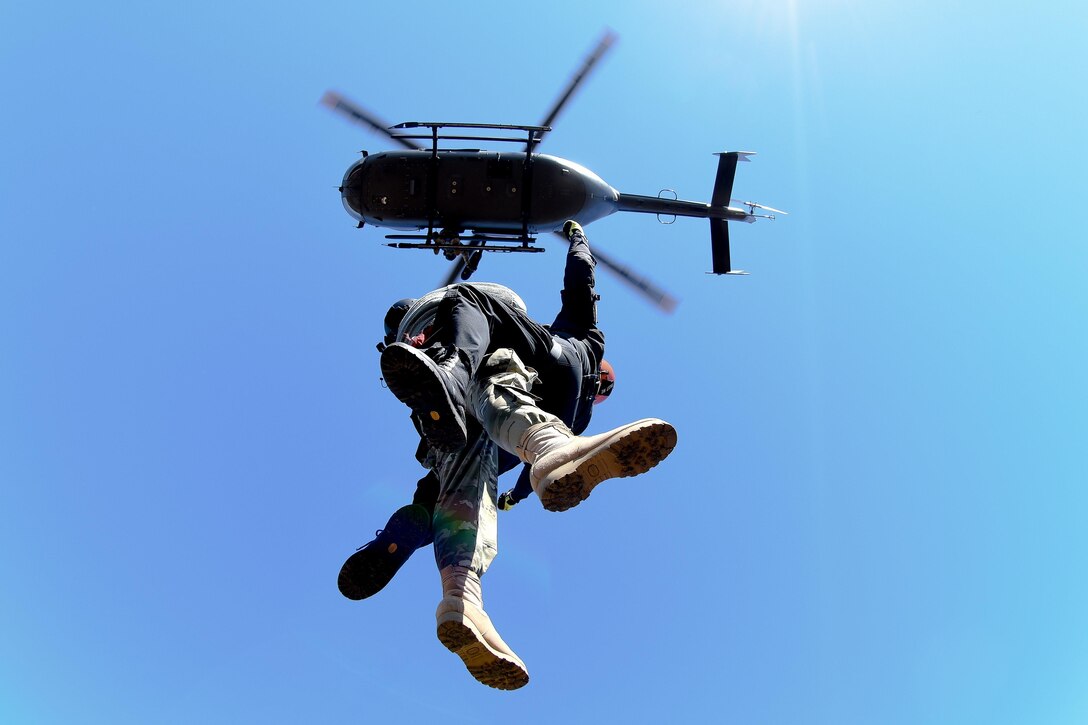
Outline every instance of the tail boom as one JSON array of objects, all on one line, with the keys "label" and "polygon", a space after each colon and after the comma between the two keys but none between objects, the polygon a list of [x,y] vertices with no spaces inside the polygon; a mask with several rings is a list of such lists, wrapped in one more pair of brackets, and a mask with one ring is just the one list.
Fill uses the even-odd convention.
[{"label": "tail boom", "polygon": [[707,203],[620,193],[617,205],[618,211],[681,216],[698,218],[727,219],[742,221],[748,216],[744,210],[721,205],[707,204]]},{"label": "tail boom", "polygon": [[741,221],[750,222],[755,220],[751,209],[745,210],[729,206],[736,169],[738,161],[748,161],[753,152],[726,152],[715,154],[720,158],[710,204],[706,203],[619,193],[616,210],[625,211],[702,218],[710,219],[711,230],[712,274],[748,274],[740,270],[733,270],[731,266],[729,242],[728,221]]}]

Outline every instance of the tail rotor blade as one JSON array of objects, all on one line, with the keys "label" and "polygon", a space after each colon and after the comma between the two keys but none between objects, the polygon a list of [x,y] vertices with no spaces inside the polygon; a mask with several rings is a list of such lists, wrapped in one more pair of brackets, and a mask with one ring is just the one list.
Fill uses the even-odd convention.
[{"label": "tail rotor blade", "polygon": [[729,201],[736,203],[778,214],[789,215],[789,212],[778,209],[772,207],[749,201],[744,201],[737,199],[732,199]]},{"label": "tail rotor blade", "polygon": [[[581,84],[613,44],[618,36],[610,30],[606,29],[600,40],[594,49],[585,59],[581,68],[577,71],[550,110],[539,125],[546,127],[550,127]],[[538,138],[538,142],[547,134],[546,130]]]},{"label": "tail rotor blade", "polygon": [[409,149],[418,150],[422,148],[410,140],[399,137],[389,130],[389,124],[341,95],[333,91],[327,91],[321,98],[320,103],[358,124],[372,129],[383,134],[399,144]]}]

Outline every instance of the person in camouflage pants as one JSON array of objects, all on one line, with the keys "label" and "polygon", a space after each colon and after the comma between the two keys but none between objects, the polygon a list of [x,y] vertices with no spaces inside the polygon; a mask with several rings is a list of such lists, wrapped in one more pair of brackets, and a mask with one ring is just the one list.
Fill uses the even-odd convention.
[{"label": "person in camouflage pants", "polygon": [[[593,263],[583,232],[575,223],[567,225],[571,245],[564,277],[563,308],[550,328],[529,319],[518,295],[500,285],[464,284],[441,289],[408,304],[392,342],[388,339],[382,355],[382,371],[390,391],[413,409],[413,418],[425,442],[417,456],[433,474],[438,483],[430,524],[444,595],[436,613],[439,640],[462,659],[471,674],[486,685],[513,690],[529,682],[525,665],[501,639],[483,608],[480,579],[497,553],[497,480],[500,470],[500,449],[527,464],[521,483],[505,500],[510,505],[534,490],[546,509],[561,511],[578,504],[604,479],[643,473],[668,455],[676,442],[675,430],[662,420],[646,418],[597,436],[577,437],[564,421],[571,421],[576,430],[584,429],[599,393],[604,337],[597,328],[592,269]],[[414,549],[428,538],[424,520],[416,518],[417,537],[401,548],[395,538],[408,539],[391,518],[392,546],[365,547],[345,563],[340,579],[341,591],[351,598],[362,598],[381,588]],[[359,586],[360,574],[382,549],[400,552],[396,566],[374,587],[373,580]],[[563,412],[562,418],[544,409]]]}]

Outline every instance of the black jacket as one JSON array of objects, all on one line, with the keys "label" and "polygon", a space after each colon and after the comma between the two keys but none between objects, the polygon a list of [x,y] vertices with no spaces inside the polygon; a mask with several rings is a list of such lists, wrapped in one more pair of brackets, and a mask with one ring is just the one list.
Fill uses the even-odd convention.
[{"label": "black jacket", "polygon": [[[591,420],[593,402],[597,392],[600,366],[604,355],[604,334],[597,326],[594,260],[584,236],[577,235],[568,250],[565,267],[561,309],[549,328],[557,354],[548,362],[526,361],[540,372],[540,382],[532,391],[541,398],[540,407],[558,417],[576,434],[583,432]],[[528,475],[529,467],[525,466],[514,489],[505,495],[511,505],[525,499],[532,491]],[[517,465],[517,458],[503,451],[500,462],[500,473]]]}]

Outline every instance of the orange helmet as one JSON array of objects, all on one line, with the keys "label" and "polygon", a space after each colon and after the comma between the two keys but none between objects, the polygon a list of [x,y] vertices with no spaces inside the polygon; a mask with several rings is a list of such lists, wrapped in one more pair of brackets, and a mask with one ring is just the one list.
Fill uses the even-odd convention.
[{"label": "orange helmet", "polygon": [[596,395],[594,399],[594,404],[598,404],[607,399],[612,392],[614,388],[616,377],[612,365],[606,360],[602,360],[600,366],[598,387]]}]

